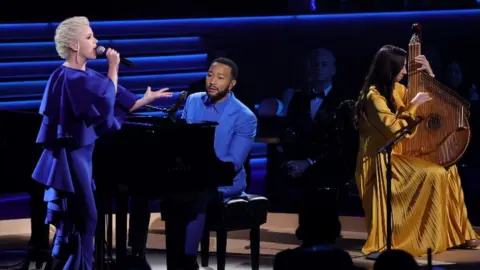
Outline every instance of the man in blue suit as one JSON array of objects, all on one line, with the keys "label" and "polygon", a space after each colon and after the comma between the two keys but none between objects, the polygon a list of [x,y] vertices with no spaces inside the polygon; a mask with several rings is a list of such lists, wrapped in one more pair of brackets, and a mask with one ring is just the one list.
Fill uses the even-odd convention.
[{"label": "man in blue suit", "polygon": [[225,199],[235,196],[241,195],[245,190],[246,184],[246,175],[243,165],[248,155],[252,148],[257,126],[257,119],[254,113],[233,95],[232,89],[235,85],[238,74],[238,69],[236,65],[232,60],[225,58],[218,58],[212,62],[206,77],[206,92],[194,93],[188,97],[185,106],[182,117],[187,123],[218,122],[215,133],[214,147],[218,158],[223,161],[228,162],[232,162],[238,172],[233,181],[233,186],[223,187],[219,188]]},{"label": "man in blue suit", "polygon": [[[177,254],[182,252],[175,247],[173,262],[167,263],[179,269],[188,270],[198,269],[197,258],[198,249],[205,223],[205,214],[203,210],[212,202],[221,195],[224,201],[232,197],[245,195],[246,183],[246,173],[243,166],[252,148],[257,127],[257,118],[251,110],[236,98],[232,91],[237,81],[238,73],[238,67],[232,60],[225,58],[216,58],[210,66],[205,81],[205,91],[192,94],[187,98],[182,117],[187,123],[218,122],[215,130],[214,149],[218,158],[223,161],[233,163],[235,168],[235,175],[232,186],[223,186],[218,188],[218,193],[207,192],[190,197],[188,205],[195,205],[195,218],[186,225],[184,248],[184,254]],[[129,241],[133,251],[128,262],[148,270],[148,265],[140,265],[146,263],[145,252],[150,214],[148,210],[148,199],[141,202],[137,199],[135,203],[133,199],[130,219]],[[174,208],[169,211],[177,215],[185,213],[174,213],[181,210]],[[174,241],[183,241],[183,232]],[[183,211],[187,211],[188,206],[181,206]],[[177,227],[185,227],[182,223]]]},{"label": "man in blue suit", "polygon": [[[233,180],[233,185],[219,187],[218,190],[225,200],[235,196],[245,195],[246,181],[246,174],[243,165],[253,145],[257,127],[257,119],[255,115],[251,110],[235,97],[232,90],[237,81],[238,73],[238,67],[233,61],[227,58],[217,58],[212,63],[209,68],[206,78],[206,92],[194,93],[188,97],[185,106],[182,117],[188,123],[199,123],[209,121],[218,123],[215,133],[214,147],[218,158],[223,161],[233,163],[235,167],[236,175]],[[194,262],[191,269],[198,269],[196,262],[198,248],[205,222],[205,213],[200,213],[187,227],[187,231],[185,247],[185,253],[191,262]],[[207,204],[210,200],[206,199],[203,203]]]}]

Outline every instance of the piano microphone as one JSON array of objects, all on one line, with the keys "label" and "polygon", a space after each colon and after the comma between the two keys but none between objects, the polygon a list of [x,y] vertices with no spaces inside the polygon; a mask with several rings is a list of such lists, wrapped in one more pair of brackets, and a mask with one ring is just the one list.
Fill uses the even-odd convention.
[{"label": "piano microphone", "polygon": [[143,106],[149,110],[164,112],[169,114],[169,116],[170,116],[176,113],[179,109],[186,99],[188,95],[188,92],[186,91],[181,91],[178,98],[177,99],[173,105],[168,108],[161,108],[156,106],[148,105]]}]

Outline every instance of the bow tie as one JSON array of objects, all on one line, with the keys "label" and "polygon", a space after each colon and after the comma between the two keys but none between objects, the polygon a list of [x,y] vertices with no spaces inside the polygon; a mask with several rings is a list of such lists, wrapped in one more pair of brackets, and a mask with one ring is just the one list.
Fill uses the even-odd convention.
[{"label": "bow tie", "polygon": [[325,98],[325,94],[324,91],[322,91],[318,93],[312,90],[311,92],[310,90],[308,95],[310,99],[320,98],[324,99]]}]

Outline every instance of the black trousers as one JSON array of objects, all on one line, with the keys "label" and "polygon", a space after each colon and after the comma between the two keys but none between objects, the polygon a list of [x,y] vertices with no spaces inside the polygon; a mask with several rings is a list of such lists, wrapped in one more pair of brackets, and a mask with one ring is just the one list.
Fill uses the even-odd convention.
[{"label": "black trousers", "polygon": [[[187,227],[190,222],[196,219],[198,215],[206,213],[207,208],[211,205],[221,200],[221,194],[216,190],[211,190],[200,192],[185,192],[171,193],[167,197],[162,197],[160,206],[161,208],[162,218],[165,222],[166,228],[167,259],[168,269],[190,269],[196,262],[196,256],[192,257],[185,254],[185,248]],[[128,244],[132,249],[132,255],[140,256],[144,256],[146,252],[146,247],[150,217],[150,198],[141,196],[131,196],[131,204],[129,234]]]}]

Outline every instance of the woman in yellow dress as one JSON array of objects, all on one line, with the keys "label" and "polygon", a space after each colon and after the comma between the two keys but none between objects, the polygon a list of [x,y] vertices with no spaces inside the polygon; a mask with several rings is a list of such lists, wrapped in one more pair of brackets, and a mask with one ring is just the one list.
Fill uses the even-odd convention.
[{"label": "woman in yellow dress", "polygon": [[[357,103],[356,121],[360,137],[359,152],[357,157],[356,180],[365,213],[368,235],[367,240],[361,252],[367,254],[386,249],[386,177],[385,156],[378,155],[377,151],[403,129],[413,125],[416,118],[416,108],[426,102],[434,102],[427,93],[418,93],[411,101],[405,100],[406,87],[398,82],[407,74],[406,65],[407,51],[387,44],[376,53]],[[477,247],[479,238],[468,219],[459,176],[456,165],[447,168],[409,156],[403,155],[400,147],[394,147],[391,158],[392,172],[392,248],[405,250],[414,256],[424,256],[430,247],[433,253],[443,252],[452,247]],[[420,54],[415,60],[422,65],[421,69],[434,76],[426,57]]]}]

